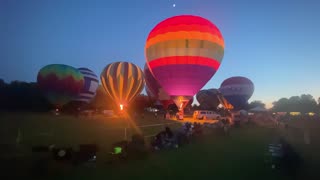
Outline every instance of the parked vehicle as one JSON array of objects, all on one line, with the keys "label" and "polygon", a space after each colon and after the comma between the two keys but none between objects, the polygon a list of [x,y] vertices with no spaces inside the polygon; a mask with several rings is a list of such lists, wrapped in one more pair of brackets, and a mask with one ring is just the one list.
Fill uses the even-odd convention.
[{"label": "parked vehicle", "polygon": [[200,120],[205,119],[209,119],[220,120],[221,116],[221,115],[216,113],[216,112],[208,110],[198,110],[194,111],[193,115],[193,119],[198,119]]}]

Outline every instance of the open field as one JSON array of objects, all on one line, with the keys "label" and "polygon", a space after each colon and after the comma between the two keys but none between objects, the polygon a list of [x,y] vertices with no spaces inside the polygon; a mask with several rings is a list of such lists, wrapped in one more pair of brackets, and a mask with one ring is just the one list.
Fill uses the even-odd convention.
[{"label": "open field", "polygon": [[[2,113],[0,130],[1,144],[13,144],[19,142],[16,149],[11,151],[1,150],[1,157],[7,160],[1,165],[5,167],[7,173],[12,168],[16,169],[14,175],[24,177],[28,175],[34,158],[31,152],[31,147],[35,145],[44,145],[55,144],[59,146],[71,146],[75,148],[78,144],[95,143],[99,145],[100,150],[97,156],[97,164],[95,168],[86,166],[70,167],[66,166],[62,168],[55,165],[47,179],[127,179],[131,178],[138,179],[216,179],[292,179],[292,177],[277,172],[266,166],[264,162],[267,145],[281,136],[285,137],[295,148],[304,159],[304,164],[300,172],[297,172],[297,179],[319,179],[318,170],[320,159],[320,141],[320,121],[290,121],[288,129],[270,128],[251,126],[244,126],[240,128],[233,128],[229,136],[223,136],[212,133],[176,150],[171,150],[149,154],[146,159],[134,160],[118,164],[110,165],[106,164],[107,153],[112,143],[124,138],[124,127],[128,124],[121,118],[109,118],[104,116],[84,117],[79,118],[68,116],[55,116],[46,114],[24,113]],[[131,121],[141,128],[133,128],[129,131],[130,135],[140,130],[146,136],[153,135],[163,129],[164,125],[152,126],[147,125],[168,123],[173,129],[181,125],[175,121],[156,119],[151,115],[146,115],[144,119],[140,118]],[[305,144],[304,137],[305,132],[309,133],[310,144]],[[18,156],[9,158],[17,154]]]},{"label": "open field", "polygon": [[146,136],[155,134],[156,133],[163,129],[164,125],[154,126],[148,126],[151,125],[169,123],[168,126],[175,128],[174,127],[180,124],[176,121],[164,120],[159,117],[157,119],[150,115],[148,115],[144,118],[139,117],[135,119],[131,118],[126,119],[121,117],[111,117],[99,115],[88,117],[77,117],[61,115],[57,116],[46,114],[36,114],[28,113],[24,114],[4,114],[2,117],[2,125],[0,130],[1,134],[1,142],[9,144],[15,143],[20,130],[20,144],[28,146],[43,144],[69,145],[75,145],[87,143],[95,143],[103,146],[107,146],[116,141],[124,139],[124,128],[128,126],[128,121],[130,125],[129,138],[131,134],[140,132]]}]

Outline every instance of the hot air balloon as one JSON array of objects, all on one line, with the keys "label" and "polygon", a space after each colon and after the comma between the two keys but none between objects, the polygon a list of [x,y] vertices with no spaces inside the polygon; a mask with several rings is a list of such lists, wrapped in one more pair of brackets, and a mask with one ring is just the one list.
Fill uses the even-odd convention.
[{"label": "hot air balloon", "polygon": [[84,78],[80,71],[70,66],[61,64],[51,64],[41,68],[38,74],[37,78],[37,82],[39,87],[43,92],[46,97],[52,104],[58,108],[60,108],[65,104],[71,101],[80,91],[83,86],[84,82]]},{"label": "hot air balloon", "polygon": [[192,97],[189,101],[187,105],[187,106],[190,105],[191,106],[192,105],[194,101],[194,97]]},{"label": "hot air balloon", "polygon": [[251,80],[245,77],[238,76],[236,77],[232,77],[227,79],[223,81],[219,89],[220,91],[227,100],[229,102],[233,105],[235,111],[236,110],[244,109],[247,104],[249,99],[252,95],[254,91],[254,85]]},{"label": "hot air balloon", "polygon": [[78,68],[78,69],[83,76],[84,78],[84,84],[80,92],[74,100],[74,101],[85,102],[83,103],[88,103],[95,97],[97,89],[99,85],[99,82],[98,77],[94,72],[87,68]]},{"label": "hot air balloon", "polygon": [[158,99],[159,89],[160,88],[161,88],[157,81],[153,76],[148,68],[146,64],[145,63],[144,70],[144,75],[146,87],[145,86],[147,94],[151,97],[150,98],[157,100]]},{"label": "hot air balloon", "polygon": [[147,94],[149,98],[153,101],[157,100],[156,96],[154,95],[148,87],[146,84],[145,89]]},{"label": "hot air balloon", "polygon": [[155,78],[154,78],[147,65],[145,63],[144,70],[144,74],[146,85],[146,91],[147,93],[150,97],[160,101],[164,108],[165,109],[167,109],[169,105],[174,103],[171,99],[167,92],[164,91],[164,90],[159,84]]},{"label": "hot air balloon", "polygon": [[185,106],[190,99],[208,82],[218,69],[222,60],[224,53],[224,40],[218,28],[208,20],[199,16],[187,15],[182,15],[169,18],[161,22],[154,27],[149,34],[145,45],[146,61],[151,72],[163,88],[171,97],[180,109]]},{"label": "hot air balloon", "polygon": [[199,103],[200,103],[200,107],[205,110],[209,110],[216,109],[220,103],[218,96],[219,91],[216,89],[211,89],[207,90],[202,90],[197,93],[196,97]]},{"label": "hot air balloon", "polygon": [[134,64],[129,62],[116,62],[109,64],[105,67],[100,76],[102,85],[107,93],[120,108],[121,109],[129,105],[129,104],[136,96],[136,95],[140,94],[144,86],[144,78],[142,70]]}]

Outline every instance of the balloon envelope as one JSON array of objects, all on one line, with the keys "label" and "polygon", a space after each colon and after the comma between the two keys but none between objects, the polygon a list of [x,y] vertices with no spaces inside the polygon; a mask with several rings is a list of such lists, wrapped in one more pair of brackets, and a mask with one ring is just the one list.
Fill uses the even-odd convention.
[{"label": "balloon envelope", "polygon": [[146,83],[145,89],[148,96],[151,100],[157,100],[156,94],[155,96],[148,87]]},{"label": "balloon envelope", "polygon": [[208,20],[198,16],[185,15],[171,17],[165,20],[156,25],[149,34],[145,46],[146,58],[149,69],[159,83],[175,102],[184,102],[192,98],[207,82],[215,73],[218,69],[222,60],[224,52],[224,40],[218,28]]},{"label": "balloon envelope", "polygon": [[219,99],[217,95],[218,91],[217,89],[210,89],[208,90],[202,90],[197,93],[196,97],[200,105],[203,109],[216,109],[217,107],[220,103]]},{"label": "balloon envelope", "polygon": [[254,91],[254,85],[251,80],[245,77],[238,76],[236,77],[232,77],[227,79],[223,81],[219,89],[220,91],[227,100],[229,102],[233,105],[235,110],[238,110],[244,108],[247,104],[249,99],[252,95]]},{"label": "balloon envelope", "polygon": [[39,72],[37,77],[37,81],[38,85],[45,95],[50,102],[54,105],[60,107],[69,102],[78,94],[83,86],[84,82],[84,78],[80,71],[70,66],[61,64],[51,64],[41,68]]},{"label": "balloon envelope", "polygon": [[131,101],[136,97],[136,95],[140,94],[144,86],[144,78],[142,70],[134,64],[129,62],[115,62],[107,65],[104,69],[101,74],[101,82],[104,88],[108,95],[112,98],[114,102],[118,105],[128,106]]},{"label": "balloon envelope", "polygon": [[94,72],[87,68],[78,68],[78,69],[83,76],[84,78],[84,84],[81,89],[79,94],[78,95],[74,100],[77,101],[88,103],[95,97],[97,89],[99,85],[99,81],[98,77]]},{"label": "balloon envelope", "polygon": [[147,93],[150,97],[160,101],[164,107],[166,110],[168,106],[168,105],[174,103],[171,99],[168,93],[164,91],[164,90],[159,84],[150,71],[147,65],[145,63],[144,69],[144,73],[146,85],[146,91]]},{"label": "balloon envelope", "polygon": [[147,94],[156,99],[160,98],[159,97],[159,90],[161,87],[155,78],[154,78],[147,65],[145,63],[144,70],[144,75],[146,87],[146,90]]}]

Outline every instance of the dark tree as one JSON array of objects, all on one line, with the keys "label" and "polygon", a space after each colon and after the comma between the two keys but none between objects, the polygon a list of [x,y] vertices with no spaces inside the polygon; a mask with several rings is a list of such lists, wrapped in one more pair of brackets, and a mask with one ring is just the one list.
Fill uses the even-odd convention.
[{"label": "dark tree", "polygon": [[0,94],[1,94],[0,98],[1,102],[0,105],[0,109],[4,110],[15,111],[19,110],[20,111],[46,111],[50,109],[51,107],[50,103],[49,103],[38,88],[36,83],[30,83],[18,81],[13,81],[9,84],[6,84],[3,80],[1,81],[0,82]]},{"label": "dark tree", "polygon": [[129,110],[133,112],[141,113],[143,112],[145,108],[150,107],[152,105],[150,100],[149,97],[143,94],[138,95],[132,102],[131,102]]},{"label": "dark tree", "polygon": [[286,98],[282,98],[277,101],[273,103],[273,111],[280,112],[300,112],[304,114],[304,113],[311,112],[319,112],[319,108],[315,99],[309,94],[303,94],[300,96],[293,96],[288,99]]},{"label": "dark tree", "polygon": [[93,100],[89,103],[88,107],[91,108],[100,110],[109,109],[115,109],[115,105],[116,106],[112,99],[109,97],[101,85],[100,84],[97,90],[96,95]]},{"label": "dark tree", "polygon": [[302,113],[314,112],[318,112],[318,109],[316,100],[309,94],[304,94],[300,96],[300,108],[299,108]]},{"label": "dark tree", "polygon": [[248,104],[248,109],[251,109],[257,107],[261,107],[265,108],[265,104],[261,101],[257,100],[256,101],[252,101],[252,102]]},{"label": "dark tree", "polygon": [[273,107],[272,109],[277,112],[289,112],[289,107],[288,109],[289,101],[287,98],[282,98],[277,101],[273,102]]}]

